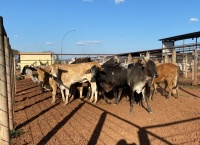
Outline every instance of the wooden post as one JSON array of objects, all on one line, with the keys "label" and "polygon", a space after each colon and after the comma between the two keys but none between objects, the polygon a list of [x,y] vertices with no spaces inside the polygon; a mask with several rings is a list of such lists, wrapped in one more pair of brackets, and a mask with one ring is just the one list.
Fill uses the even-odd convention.
[{"label": "wooden post", "polygon": [[127,63],[128,61],[128,63],[132,63],[132,56],[129,52],[128,57]]},{"label": "wooden post", "polygon": [[54,56],[52,54],[51,60],[52,58],[51,63],[52,64],[56,63],[55,62]]},{"label": "wooden post", "polygon": [[10,144],[10,132],[9,128],[8,105],[7,89],[6,68],[5,54],[4,45],[4,40],[3,23],[3,19],[4,18],[0,17],[0,75],[1,73],[0,78],[0,98],[0,140],[1,144],[8,145]]},{"label": "wooden post", "polygon": [[188,78],[188,64],[187,66],[188,62],[188,57],[186,53],[185,58],[185,65],[184,63],[185,67],[185,73],[184,71],[185,75],[185,78]]},{"label": "wooden post", "polygon": [[194,78],[193,85],[197,85],[197,66],[198,60],[197,62],[198,55],[198,51],[196,48],[194,51],[194,66],[193,64],[194,70]]},{"label": "wooden post", "polygon": [[172,51],[172,63],[175,64],[176,64],[176,50],[174,48]]},{"label": "wooden post", "polygon": [[169,62],[169,56],[166,54],[165,53],[164,60],[165,58],[164,62],[167,63]]},{"label": "wooden post", "polygon": [[192,52],[192,57],[193,55],[192,61],[192,65],[191,63],[192,67],[192,85],[194,81],[194,52]]},{"label": "wooden post", "polygon": [[149,59],[150,59],[150,54],[147,50],[146,54],[146,58]]}]

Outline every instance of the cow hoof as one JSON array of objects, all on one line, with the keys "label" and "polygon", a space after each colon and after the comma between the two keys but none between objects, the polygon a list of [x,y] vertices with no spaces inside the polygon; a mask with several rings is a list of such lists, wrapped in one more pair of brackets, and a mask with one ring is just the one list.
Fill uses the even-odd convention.
[{"label": "cow hoof", "polygon": [[147,111],[152,114],[154,112],[151,111]]}]

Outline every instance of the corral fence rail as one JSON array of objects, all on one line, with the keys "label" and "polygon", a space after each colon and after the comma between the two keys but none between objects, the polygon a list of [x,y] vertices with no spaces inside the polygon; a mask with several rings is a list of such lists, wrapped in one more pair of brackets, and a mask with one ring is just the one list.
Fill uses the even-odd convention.
[{"label": "corral fence rail", "polygon": [[9,42],[9,38],[7,36],[3,23],[3,17],[0,16],[0,140],[1,144],[8,145],[10,144],[10,131],[13,130],[14,126],[13,125],[13,108],[15,92],[15,61],[14,56],[12,52],[11,47]]}]

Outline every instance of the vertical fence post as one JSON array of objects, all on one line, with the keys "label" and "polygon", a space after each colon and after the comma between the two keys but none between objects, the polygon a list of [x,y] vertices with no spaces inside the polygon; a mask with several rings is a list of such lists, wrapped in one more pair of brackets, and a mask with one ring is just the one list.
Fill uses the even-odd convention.
[{"label": "vertical fence post", "polygon": [[185,73],[184,71],[185,75],[185,78],[188,78],[188,74],[187,76],[188,72],[188,57],[186,53],[185,58]]},{"label": "vertical fence post", "polygon": [[172,49],[172,63],[175,64],[176,64],[176,50],[174,49]]},{"label": "vertical fence post", "polygon": [[11,58],[13,58],[9,55],[11,55],[10,51],[11,52],[9,43],[9,39],[8,37],[4,37],[4,44],[5,52],[6,68],[7,84],[7,88],[8,102],[9,118],[9,122],[10,130],[14,129],[13,128],[13,110],[12,95],[11,79]]},{"label": "vertical fence post", "polygon": [[1,143],[6,145],[7,144],[9,145],[10,143],[9,127],[8,106],[7,89],[6,70],[5,53],[4,46],[4,42],[3,19],[4,18],[0,17],[0,75],[1,79],[0,80],[0,139]]},{"label": "vertical fence post", "polygon": [[51,64],[54,64],[55,62],[54,56],[52,54],[51,59]]},{"label": "vertical fence post", "polygon": [[168,57],[167,52],[164,56],[164,62],[167,63],[169,62],[169,55]]},{"label": "vertical fence post", "polygon": [[148,52],[146,52],[146,55],[147,59],[150,59],[150,53]]},{"label": "vertical fence post", "polygon": [[193,64],[194,69],[193,67],[194,73],[193,72],[194,76],[194,79],[192,83],[194,83],[191,85],[197,85],[197,64],[198,60],[197,62],[198,55],[198,51],[196,48],[194,51]]}]

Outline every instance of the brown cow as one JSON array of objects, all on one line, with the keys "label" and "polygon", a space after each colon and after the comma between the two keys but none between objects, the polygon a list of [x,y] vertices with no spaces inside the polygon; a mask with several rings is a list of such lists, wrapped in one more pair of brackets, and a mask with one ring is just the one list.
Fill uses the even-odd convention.
[{"label": "brown cow", "polygon": [[179,96],[178,86],[177,82],[178,84],[178,79],[180,72],[180,70],[178,66],[174,64],[170,63],[164,63],[162,64],[158,64],[160,65],[156,66],[158,74],[158,77],[154,79],[153,88],[153,90],[149,98],[149,100],[153,98],[153,96],[156,91],[158,84],[163,82],[165,83],[165,87],[163,91],[166,90],[166,89],[168,85],[169,92],[167,98],[168,100],[169,98],[170,97],[173,90],[174,89],[175,89],[177,94],[177,99]]}]

